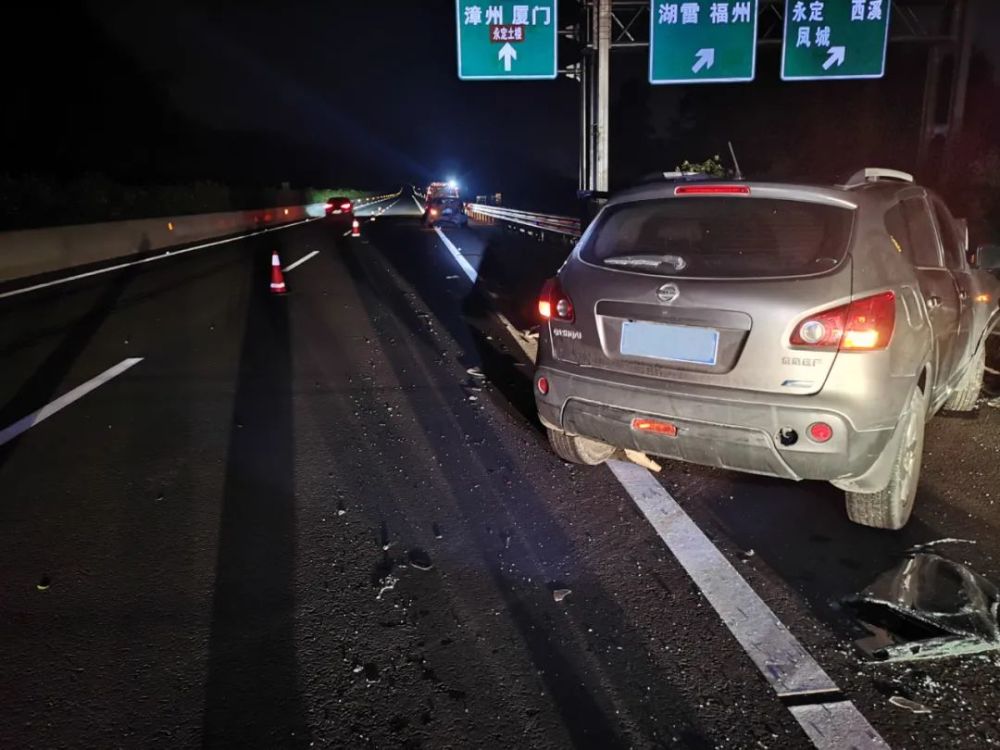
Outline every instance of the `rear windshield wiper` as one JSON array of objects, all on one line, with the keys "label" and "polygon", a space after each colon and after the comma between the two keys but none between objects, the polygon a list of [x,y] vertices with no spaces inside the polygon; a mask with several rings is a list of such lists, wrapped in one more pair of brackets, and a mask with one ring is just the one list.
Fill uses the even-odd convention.
[{"label": "rear windshield wiper", "polygon": [[648,254],[635,254],[606,258],[603,262],[608,265],[637,268],[644,268],[655,269],[665,265],[672,266],[674,271],[681,271],[688,266],[684,258],[674,255]]}]

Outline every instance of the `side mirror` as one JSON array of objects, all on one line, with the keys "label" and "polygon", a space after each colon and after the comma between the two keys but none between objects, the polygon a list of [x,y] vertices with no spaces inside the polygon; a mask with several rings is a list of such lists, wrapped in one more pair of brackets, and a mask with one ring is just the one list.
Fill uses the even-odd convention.
[{"label": "side mirror", "polygon": [[980,246],[975,250],[972,265],[977,268],[988,271],[996,271],[1000,270],[1000,245],[994,244],[985,244]]}]

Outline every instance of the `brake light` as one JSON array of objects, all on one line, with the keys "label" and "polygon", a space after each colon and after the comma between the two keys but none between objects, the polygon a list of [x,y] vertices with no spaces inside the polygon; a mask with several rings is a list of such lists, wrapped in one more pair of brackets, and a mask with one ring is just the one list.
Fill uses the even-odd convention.
[{"label": "brake light", "polygon": [[572,301],[563,291],[557,279],[553,278],[546,281],[541,292],[538,304],[538,310],[541,317],[547,320],[553,318],[572,323],[575,319],[575,313]]},{"label": "brake light", "polygon": [[708,185],[683,185],[675,187],[674,196],[695,195],[750,195],[751,191],[750,187],[746,185],[727,185],[712,184]]},{"label": "brake light", "polygon": [[869,351],[885,349],[891,340],[895,323],[895,295],[890,291],[856,300],[848,304],[814,314],[801,321],[795,328],[790,338],[790,344],[795,347],[821,349],[836,349],[842,351]]},{"label": "brake light", "polygon": [[352,206],[351,202],[348,201],[341,204],[341,209],[347,211],[347,210],[351,210]]}]

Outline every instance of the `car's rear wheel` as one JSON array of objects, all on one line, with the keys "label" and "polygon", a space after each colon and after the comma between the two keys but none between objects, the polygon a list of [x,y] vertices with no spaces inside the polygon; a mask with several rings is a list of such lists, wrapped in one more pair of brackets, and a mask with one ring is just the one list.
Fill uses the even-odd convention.
[{"label": "car's rear wheel", "polygon": [[615,450],[612,446],[598,441],[578,436],[572,436],[560,431],[547,428],[549,441],[555,453],[566,462],[588,465],[598,465],[603,463],[611,457]]},{"label": "car's rear wheel", "polygon": [[951,411],[966,412],[974,410],[981,392],[985,375],[986,349],[984,344],[975,356],[964,376],[945,404],[944,408]]},{"label": "car's rear wheel", "polygon": [[846,508],[849,519],[856,523],[875,528],[897,530],[904,527],[912,514],[922,462],[926,413],[925,396],[917,389],[911,398],[905,419],[900,426],[901,433],[898,441],[891,441],[887,449],[896,451],[888,485],[881,491],[872,493],[846,492]]}]

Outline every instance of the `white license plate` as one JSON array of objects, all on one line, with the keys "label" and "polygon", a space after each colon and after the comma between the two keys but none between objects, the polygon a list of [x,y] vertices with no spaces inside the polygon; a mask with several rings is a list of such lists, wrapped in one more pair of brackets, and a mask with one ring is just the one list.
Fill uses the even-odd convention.
[{"label": "white license plate", "polygon": [[713,366],[717,363],[719,332],[713,329],[689,326],[683,326],[637,321],[627,321],[623,323],[620,351],[622,355]]}]

